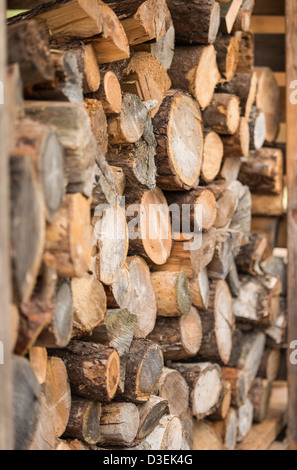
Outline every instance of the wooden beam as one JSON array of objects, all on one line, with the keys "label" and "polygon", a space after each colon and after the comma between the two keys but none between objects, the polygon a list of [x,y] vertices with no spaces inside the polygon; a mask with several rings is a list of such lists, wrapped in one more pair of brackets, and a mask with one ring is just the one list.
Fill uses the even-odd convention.
[{"label": "wooden beam", "polygon": [[[288,248],[289,252],[288,275],[288,338],[289,344],[297,339],[297,246],[296,242],[297,238],[297,137],[296,133],[297,121],[297,107],[289,101],[291,92],[290,85],[297,78],[297,5],[296,0],[286,0],[286,45],[287,57],[286,61],[287,75],[287,168],[289,168],[287,179],[289,199],[288,210]],[[290,448],[297,451],[297,366],[292,364],[289,359],[288,365],[289,400],[288,415],[288,436]]]},{"label": "wooden beam", "polygon": [[[0,340],[4,347],[4,364],[0,366],[0,450],[9,450],[13,448],[12,388],[11,365],[10,356],[10,316],[9,311],[10,295],[9,252],[9,209],[8,202],[9,198],[8,181],[8,168],[7,149],[5,139],[8,127],[5,110],[5,104],[1,104],[2,100],[0,102],[0,215],[0,287],[1,298],[0,319]],[[5,94],[6,56],[6,42],[5,17],[6,13],[5,6],[6,2],[2,2],[0,8],[0,80],[4,86],[4,96]]]}]

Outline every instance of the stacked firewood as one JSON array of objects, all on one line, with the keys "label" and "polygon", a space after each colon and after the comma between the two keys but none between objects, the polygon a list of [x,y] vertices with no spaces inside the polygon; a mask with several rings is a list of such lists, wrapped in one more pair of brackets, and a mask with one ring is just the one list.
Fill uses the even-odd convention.
[{"label": "stacked firewood", "polygon": [[265,419],[272,382],[277,377],[279,357],[277,347],[285,341],[285,302],[281,300],[284,271],[284,259],[273,257],[265,234],[251,232],[252,213],[260,206],[268,211],[283,193],[282,152],[272,147],[278,132],[278,91],[271,70],[253,68],[253,35],[248,32],[254,1],[166,0],[56,0],[10,19],[8,29],[8,95],[11,125],[11,249],[14,305],[12,311],[15,355],[14,368],[16,449],[95,449],[128,448],[154,450],[203,448],[206,431],[215,432],[222,448],[234,449],[250,430],[253,421]]}]

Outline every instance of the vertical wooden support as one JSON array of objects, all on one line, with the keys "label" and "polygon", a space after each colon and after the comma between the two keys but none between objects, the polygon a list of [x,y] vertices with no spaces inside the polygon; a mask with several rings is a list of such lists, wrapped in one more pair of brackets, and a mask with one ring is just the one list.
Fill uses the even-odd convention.
[{"label": "vertical wooden support", "polygon": [[[296,0],[286,0],[286,43],[287,93],[287,180],[289,196],[288,217],[288,245],[289,255],[288,278],[288,291],[289,343],[297,340],[297,131],[297,105],[292,103],[290,99],[293,90],[290,87],[291,83],[297,79],[297,4]],[[297,450],[297,365],[293,365],[289,359],[288,365],[289,399],[288,422],[288,436],[291,450]]]},{"label": "vertical wooden support", "polygon": [[[4,345],[4,364],[0,364],[0,450],[9,450],[13,448],[13,424],[12,401],[12,384],[10,338],[10,316],[9,312],[10,296],[9,250],[9,204],[8,165],[7,150],[5,139],[6,133],[9,127],[6,121],[5,104],[5,97],[3,105],[1,95],[0,107],[0,336],[1,346]],[[0,93],[5,96],[6,53],[5,28],[6,2],[2,1],[0,7],[0,82],[0,88],[4,84],[4,93]]]}]

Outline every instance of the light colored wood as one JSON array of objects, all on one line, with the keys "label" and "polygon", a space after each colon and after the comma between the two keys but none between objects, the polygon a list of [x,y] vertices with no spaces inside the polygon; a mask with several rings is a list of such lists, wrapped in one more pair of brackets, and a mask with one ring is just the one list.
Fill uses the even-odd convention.
[{"label": "light colored wood", "polygon": [[217,434],[214,429],[211,423],[209,423],[206,421],[195,421],[194,428],[194,437],[193,450],[213,450],[217,451],[226,450],[221,438]]}]

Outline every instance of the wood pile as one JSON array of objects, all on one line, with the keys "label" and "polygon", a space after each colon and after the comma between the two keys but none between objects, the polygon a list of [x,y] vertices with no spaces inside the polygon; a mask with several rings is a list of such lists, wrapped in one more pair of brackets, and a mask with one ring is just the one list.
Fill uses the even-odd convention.
[{"label": "wood pile", "polygon": [[273,147],[278,131],[278,91],[271,70],[253,67],[253,39],[249,27],[254,1],[176,0],[54,0],[8,20],[8,91],[11,120],[11,255],[13,275],[13,300],[15,449],[99,450],[103,449],[184,450],[204,448],[206,435],[214,433],[222,448],[232,449],[249,433],[253,421],[260,422],[267,414],[272,381],[276,379],[279,366],[279,349],[286,337],[284,258],[274,256],[264,229],[252,230],[252,215],[272,215],[283,205],[284,183],[281,151]]}]

